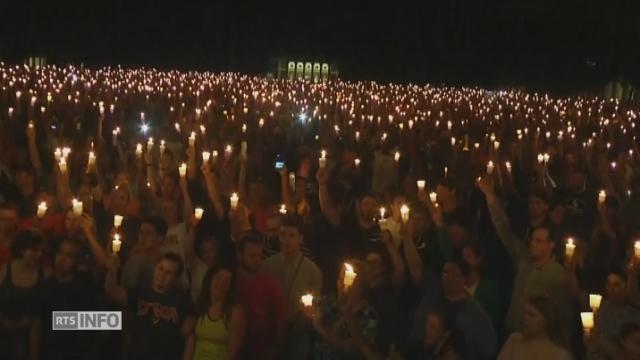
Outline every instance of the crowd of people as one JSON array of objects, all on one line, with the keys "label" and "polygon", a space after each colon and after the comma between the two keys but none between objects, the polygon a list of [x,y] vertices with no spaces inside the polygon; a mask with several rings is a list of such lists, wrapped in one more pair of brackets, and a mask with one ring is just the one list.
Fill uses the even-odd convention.
[{"label": "crowd of people", "polygon": [[[2,359],[508,359],[640,359],[640,193],[639,104],[595,97],[558,98],[521,91],[335,81],[321,82],[277,80],[226,73],[185,72],[119,68],[35,67],[4,64],[0,64],[0,346]],[[52,331],[52,311],[124,311],[123,331]]]}]

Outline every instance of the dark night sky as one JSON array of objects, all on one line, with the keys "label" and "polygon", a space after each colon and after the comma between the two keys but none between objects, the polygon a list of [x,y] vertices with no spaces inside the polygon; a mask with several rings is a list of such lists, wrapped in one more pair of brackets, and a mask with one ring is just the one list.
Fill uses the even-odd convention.
[{"label": "dark night sky", "polygon": [[[362,5],[333,0],[312,2],[241,1],[213,0],[205,2],[172,1],[94,0],[52,1],[2,0],[0,6],[0,58],[15,59],[27,54],[41,53],[58,62],[83,62],[97,65],[104,64],[145,65],[166,68],[226,70],[259,73],[267,71],[269,56],[288,54],[311,60],[322,59],[337,62],[344,78],[495,85],[525,84],[532,87],[577,88],[598,83],[619,74],[640,84],[640,0],[425,0],[412,2],[394,1],[376,5],[371,1]],[[596,67],[587,66],[587,59],[596,62]]]}]

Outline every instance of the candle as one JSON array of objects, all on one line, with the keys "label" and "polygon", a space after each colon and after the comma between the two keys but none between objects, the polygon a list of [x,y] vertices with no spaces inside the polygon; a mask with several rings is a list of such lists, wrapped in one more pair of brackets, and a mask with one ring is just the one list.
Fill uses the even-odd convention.
[{"label": "candle", "polygon": [[491,175],[493,172],[495,167],[493,161],[489,161],[487,165],[486,170],[487,174]]},{"label": "candle", "polygon": [[56,161],[59,162],[62,157],[62,153],[60,148],[56,148],[54,152],[54,156]]},{"label": "candle", "polygon": [[215,163],[217,160],[218,156],[218,152],[219,151],[215,150],[211,153],[212,159],[212,161]]},{"label": "candle", "polygon": [[301,297],[301,301],[305,307],[313,306],[312,305],[313,301],[313,297],[311,294],[307,293]]},{"label": "candle", "polygon": [[165,140],[161,140],[160,147],[159,146],[160,154],[163,154],[165,150],[166,146]]},{"label": "candle", "polygon": [[261,118],[259,120],[258,126],[259,124],[259,128],[262,128],[264,125],[264,120],[265,119]]},{"label": "candle", "polygon": [[429,195],[430,200],[434,205],[437,201],[437,193],[435,192],[431,192]]},{"label": "candle", "polygon": [[65,159],[68,158],[69,154],[71,153],[71,149],[68,147],[66,147],[62,149],[62,154]]},{"label": "candle", "polygon": [[96,157],[93,151],[89,151],[88,160],[88,166],[90,166],[94,165],[96,161]]},{"label": "candle", "polygon": [[510,162],[508,161],[506,161],[505,166],[509,174],[511,174],[512,170],[512,166]]},{"label": "candle", "polygon": [[149,138],[147,144],[147,152],[151,152],[153,150],[154,142],[153,138]]},{"label": "candle", "polygon": [[345,268],[343,281],[344,289],[346,290],[353,285],[354,282],[357,275],[354,270],[353,266],[349,263],[345,263],[344,266]]},{"label": "candle", "polygon": [[174,125],[176,132],[180,133],[181,131],[180,124],[177,122],[175,122]]},{"label": "candle", "polygon": [[246,133],[247,129],[247,125],[245,124],[243,124],[242,127],[242,133]]},{"label": "candle", "polygon": [[59,162],[59,168],[61,173],[66,173],[67,171],[67,165],[66,158],[62,157]]},{"label": "candle", "polygon": [[500,146],[500,142],[498,141],[494,141],[494,150],[498,150]]},{"label": "candle", "polygon": [[194,209],[194,215],[197,220],[201,220],[204,212],[204,209],[199,207]]},{"label": "candle", "polygon": [[617,163],[616,162],[612,162],[611,165],[612,172],[613,171],[615,171],[617,166]]},{"label": "candle", "polygon": [[400,152],[398,151],[395,152],[394,160],[397,162],[399,161],[400,157]]},{"label": "candle", "polygon": [[447,178],[448,176],[448,168],[446,165],[444,168],[444,177]]},{"label": "candle", "polygon": [[581,312],[580,314],[583,327],[586,332],[589,332],[594,326],[594,319],[593,312]]},{"label": "candle", "polygon": [[114,228],[118,229],[122,224],[123,220],[123,216],[121,215],[114,215]]},{"label": "candle", "polygon": [[357,157],[354,161],[356,167],[359,167],[360,163],[360,159],[358,158]]},{"label": "candle", "polygon": [[83,202],[76,199],[73,199],[72,202],[73,214],[77,216],[81,216],[83,212]]},{"label": "candle", "polygon": [[206,131],[206,127],[204,125],[200,125],[200,130],[203,136],[205,135]]},{"label": "candle", "polygon": [[37,211],[37,216],[38,218],[42,218],[45,214],[47,210],[47,205],[46,201],[42,201],[38,206]]},{"label": "candle", "polygon": [[237,193],[233,193],[230,197],[230,205],[232,210],[236,210],[238,205],[239,199],[238,195]]},{"label": "candle", "polygon": [[402,221],[406,223],[409,219],[410,212],[410,208],[405,204],[403,205],[402,205],[401,209],[400,209]]},{"label": "candle", "polygon": [[637,259],[640,259],[640,240],[636,240],[634,244],[634,254]]},{"label": "candle", "polygon": [[203,151],[202,154],[202,159],[203,163],[205,163],[209,162],[211,155],[212,154],[208,151]]},{"label": "candle", "polygon": [[360,136],[360,132],[358,131],[356,131],[355,136],[355,140],[358,141],[359,141]]},{"label": "candle", "polygon": [[230,159],[231,155],[232,155],[233,149],[231,145],[227,145],[225,148],[225,157],[227,160]]},{"label": "candle", "polygon": [[379,211],[380,213],[380,219],[383,220],[385,219],[386,209],[383,207],[381,207]]},{"label": "candle", "polygon": [[187,169],[187,165],[186,163],[182,163],[179,167],[179,173],[181,177],[186,177]]},{"label": "candle", "polygon": [[321,157],[319,159],[319,167],[321,168],[325,168],[326,164],[326,152],[327,151],[323,150],[321,152]]},{"label": "candle", "polygon": [[294,191],[295,189],[296,176],[294,172],[290,172],[289,174],[289,178],[290,186],[291,186]]},{"label": "candle", "polygon": [[538,153],[537,160],[540,165],[541,164],[544,162],[544,155],[540,153],[539,155]]},{"label": "candle", "polygon": [[118,233],[114,234],[112,242],[112,249],[113,253],[117,253],[120,251],[122,242],[121,243],[120,236]]},{"label": "candle", "polygon": [[279,211],[280,214],[284,215],[288,214],[287,213],[286,205],[285,204],[281,204]]},{"label": "candle", "polygon": [[566,243],[565,246],[565,254],[567,258],[569,258],[573,257],[576,247],[575,243],[573,238],[568,238]]},{"label": "candle", "polygon": [[142,156],[142,152],[143,152],[142,148],[142,144],[138,143],[136,146],[136,148],[135,153],[137,158],[141,158]]},{"label": "candle", "polygon": [[28,123],[28,127],[29,129],[33,129],[34,128],[34,124],[33,120],[30,120]]},{"label": "candle", "polygon": [[597,312],[600,307],[602,299],[602,296],[598,294],[590,294],[589,297],[589,301],[590,307],[593,311],[594,313]]},{"label": "candle", "polygon": [[424,180],[417,180],[417,186],[419,190],[420,191],[424,191],[424,190],[426,186],[426,181]]},{"label": "candle", "polygon": [[543,156],[544,163],[547,164],[548,164],[548,163],[550,159],[550,155],[547,153],[546,152]]},{"label": "candle", "polygon": [[607,195],[605,190],[601,190],[598,195],[598,202],[601,204],[603,204],[606,200]]},{"label": "candle", "polygon": [[194,146],[196,139],[196,134],[195,132],[191,132],[190,136],[189,137],[189,146]]}]

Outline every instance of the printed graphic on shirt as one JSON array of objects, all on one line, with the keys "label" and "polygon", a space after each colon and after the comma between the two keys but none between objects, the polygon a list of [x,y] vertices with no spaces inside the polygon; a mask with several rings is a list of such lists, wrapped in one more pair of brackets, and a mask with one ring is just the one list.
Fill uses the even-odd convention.
[{"label": "printed graphic on shirt", "polygon": [[172,306],[163,305],[156,302],[150,302],[143,300],[138,300],[138,308],[137,315],[143,317],[151,315],[154,324],[158,324],[161,320],[170,322],[174,324],[174,325],[178,325],[178,316],[176,307]]}]

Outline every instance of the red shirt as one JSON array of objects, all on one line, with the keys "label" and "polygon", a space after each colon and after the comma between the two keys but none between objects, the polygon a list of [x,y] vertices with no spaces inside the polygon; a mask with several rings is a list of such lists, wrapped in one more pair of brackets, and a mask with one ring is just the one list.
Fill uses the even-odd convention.
[{"label": "red shirt", "polygon": [[249,350],[248,359],[262,359],[273,351],[273,347],[281,344],[286,318],[285,310],[286,304],[282,289],[273,278],[265,274],[256,274],[254,275],[240,275],[238,281],[238,299],[245,309],[247,322],[247,331],[243,348]]},{"label": "red shirt", "polygon": [[[65,225],[65,213],[54,213],[45,215],[39,222],[36,227],[46,235],[52,237],[60,237],[65,236],[66,232]],[[32,218],[24,218],[26,219],[21,219],[18,225],[19,230],[26,230],[31,228],[35,226]]]}]

